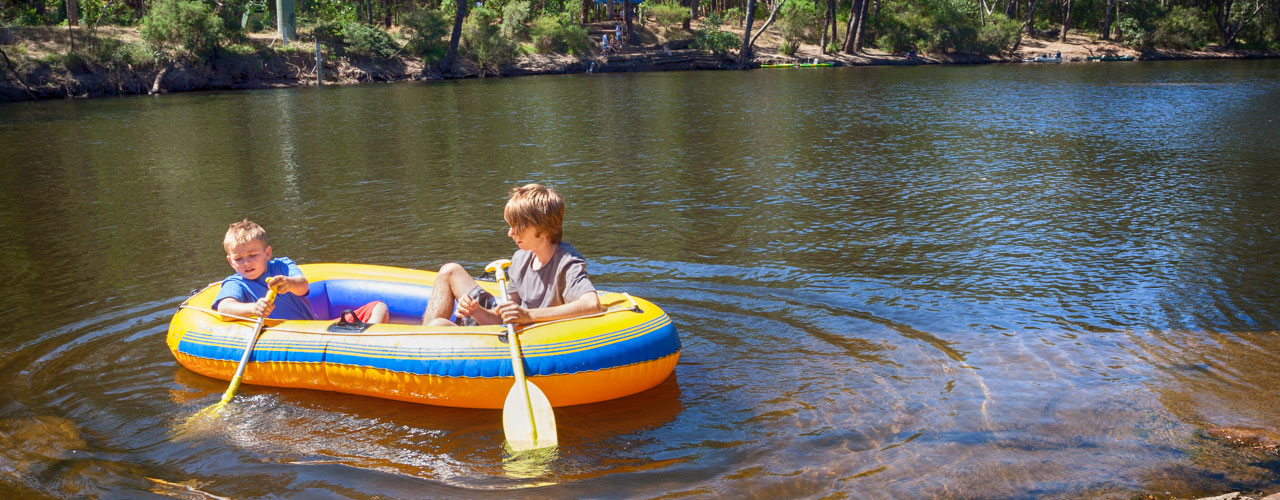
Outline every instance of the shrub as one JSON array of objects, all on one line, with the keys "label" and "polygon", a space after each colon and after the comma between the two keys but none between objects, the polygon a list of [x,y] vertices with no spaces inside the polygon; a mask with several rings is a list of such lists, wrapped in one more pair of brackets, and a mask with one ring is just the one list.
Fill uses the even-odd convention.
[{"label": "shrub", "polygon": [[1147,34],[1138,21],[1131,17],[1125,17],[1117,21],[1115,27],[1117,32],[1120,34],[1123,45],[1137,49],[1145,49],[1149,48]]},{"label": "shrub", "polygon": [[690,13],[688,8],[674,2],[663,2],[650,6],[649,11],[659,25],[662,26],[665,32],[670,33],[683,23],[689,16]]},{"label": "shrub", "polygon": [[784,40],[778,44],[777,48],[778,52],[789,56],[793,56],[798,50],[798,45]]},{"label": "shrub", "polygon": [[589,42],[589,32],[585,27],[548,15],[543,15],[534,19],[530,30],[535,50],[540,53],[561,53],[576,54],[586,52]]},{"label": "shrub", "polygon": [[804,0],[788,2],[784,5],[777,21],[780,34],[789,45],[797,48],[801,42],[813,42],[818,39],[822,18],[814,3]]},{"label": "shrub", "polygon": [[519,40],[527,37],[528,29],[525,24],[529,17],[530,13],[530,3],[527,1],[515,1],[506,5],[502,10],[502,14],[501,29],[503,36],[511,40]]},{"label": "shrub", "polygon": [[732,33],[721,30],[720,26],[722,19],[719,15],[712,14],[707,17],[707,22],[704,28],[696,31],[693,46],[699,49],[708,50],[716,53],[723,54],[739,47],[740,39]]},{"label": "shrub", "polygon": [[982,26],[978,32],[975,48],[975,52],[987,54],[999,54],[1011,50],[1020,39],[1022,26],[1021,22],[1009,18],[999,13],[993,13],[988,18],[988,24]]},{"label": "shrub", "polygon": [[1205,12],[1195,8],[1187,7],[1176,7],[1166,15],[1158,19],[1155,24],[1155,29],[1151,35],[1151,44],[1158,47],[1176,49],[1197,49],[1203,47],[1206,41],[1210,39],[1213,29]]},{"label": "shrub", "polygon": [[130,43],[111,38],[105,38],[94,49],[93,57],[103,64],[117,66],[133,66],[139,68],[144,68],[153,65],[157,59],[157,55],[151,47],[144,43]]},{"label": "shrub", "polygon": [[421,58],[425,61],[434,61],[443,58],[447,52],[448,46],[448,37],[452,28],[452,17],[437,9],[421,8],[412,11],[401,20],[409,37],[404,50]]},{"label": "shrub", "polygon": [[516,45],[504,36],[498,23],[499,15],[497,11],[485,6],[475,7],[464,23],[462,35],[464,46],[464,53],[481,67],[482,72],[489,71],[496,73],[502,64],[506,64],[514,60],[516,56]]},{"label": "shrub", "polygon": [[204,56],[211,55],[226,39],[222,21],[214,14],[209,6],[199,1],[183,0],[158,0],[142,20],[139,34],[142,39],[156,47],[173,46],[180,46],[193,54]]},{"label": "shrub", "polygon": [[388,33],[376,27],[357,22],[348,22],[342,27],[343,49],[346,53],[360,57],[365,57],[375,59],[387,59],[393,56],[399,50],[394,41]]},{"label": "shrub", "polygon": [[741,8],[735,7],[724,10],[722,16],[722,20],[736,26],[741,26],[745,20],[745,13]]}]

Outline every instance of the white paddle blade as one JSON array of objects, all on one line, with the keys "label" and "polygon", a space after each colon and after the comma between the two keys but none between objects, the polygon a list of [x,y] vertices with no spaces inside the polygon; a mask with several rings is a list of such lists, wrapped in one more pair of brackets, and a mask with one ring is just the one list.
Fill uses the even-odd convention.
[{"label": "white paddle blade", "polygon": [[[521,451],[556,446],[558,442],[554,413],[551,405],[543,392],[530,381],[526,382],[530,404],[526,405],[517,386],[513,385],[504,403],[503,420],[505,436],[508,444],[514,451]],[[532,407],[532,416],[529,414]]]}]

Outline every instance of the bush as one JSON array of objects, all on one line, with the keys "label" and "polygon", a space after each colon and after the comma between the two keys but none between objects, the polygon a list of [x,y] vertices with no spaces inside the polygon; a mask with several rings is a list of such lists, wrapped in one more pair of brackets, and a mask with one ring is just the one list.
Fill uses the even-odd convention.
[{"label": "bush", "polygon": [[657,3],[649,7],[649,12],[663,29],[668,33],[674,30],[684,22],[688,18],[690,13],[688,8],[674,2],[667,3]]},{"label": "bush", "polygon": [[869,23],[870,35],[874,37],[879,48],[888,52],[901,52],[911,50],[939,53],[956,51],[960,52],[983,53],[992,51],[1008,37],[1008,24],[1002,21],[991,28],[987,28],[984,36],[976,5],[963,0],[922,0],[918,1],[888,0],[877,14],[873,15]]},{"label": "bush", "polygon": [[993,13],[988,18],[988,24],[982,26],[978,32],[975,48],[975,52],[986,54],[1000,54],[1011,50],[1020,39],[1022,23],[998,13]]},{"label": "bush", "polygon": [[527,37],[528,29],[525,24],[529,17],[530,13],[530,3],[527,1],[515,1],[506,5],[502,10],[502,14],[501,29],[503,36],[510,40],[519,40]]},{"label": "bush", "polygon": [[1146,31],[1137,20],[1131,17],[1124,17],[1115,23],[1115,30],[1120,34],[1123,45],[1133,48],[1143,50],[1149,48],[1149,43]]},{"label": "bush", "polygon": [[726,53],[739,47],[740,39],[734,34],[720,29],[723,18],[713,13],[706,18],[707,21],[703,29],[697,30],[693,46],[698,49],[707,50],[720,54]]},{"label": "bush", "polygon": [[343,50],[347,53],[355,56],[376,59],[387,59],[396,54],[398,48],[390,35],[386,32],[376,27],[357,22],[348,22],[342,27]]},{"label": "bush", "polygon": [[794,44],[790,42],[784,40],[778,44],[777,49],[779,53],[784,54],[789,56],[793,56],[797,52],[798,48],[798,44]]},{"label": "bush", "polygon": [[530,30],[535,50],[540,53],[563,53],[572,54],[585,53],[589,44],[589,32],[585,27],[548,15],[543,15],[534,19]]},{"label": "bush", "polygon": [[483,73],[487,71],[497,72],[501,66],[514,60],[516,56],[516,45],[504,36],[498,23],[499,15],[497,11],[485,6],[475,7],[464,23],[462,35],[464,46],[464,54],[470,58],[480,66]]},{"label": "bush", "polygon": [[405,32],[409,37],[405,47],[406,51],[429,62],[441,59],[446,55],[448,48],[448,40],[452,27],[452,17],[437,9],[421,8],[412,11],[401,20],[405,28]]},{"label": "bush", "polygon": [[1197,49],[1202,48],[1212,35],[1213,29],[1205,12],[1195,8],[1185,7],[1175,7],[1172,11],[1157,20],[1155,29],[1151,35],[1151,44],[1157,47],[1176,49]]},{"label": "bush", "polygon": [[144,41],[157,47],[179,46],[191,53],[202,56],[209,56],[227,39],[221,20],[214,14],[209,6],[199,1],[183,0],[158,0],[142,20],[139,34]]},{"label": "bush", "polygon": [[745,20],[745,13],[741,8],[735,7],[724,10],[722,20],[735,26],[742,26]]},{"label": "bush", "polygon": [[814,3],[804,0],[787,2],[784,6],[777,21],[780,34],[789,46],[797,48],[802,41],[811,43],[818,40],[823,18]]}]

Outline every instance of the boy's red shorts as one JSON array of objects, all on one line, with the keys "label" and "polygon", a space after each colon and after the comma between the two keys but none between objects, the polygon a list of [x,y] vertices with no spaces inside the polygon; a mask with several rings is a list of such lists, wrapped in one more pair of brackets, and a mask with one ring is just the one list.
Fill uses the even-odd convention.
[{"label": "boy's red shorts", "polygon": [[360,321],[364,322],[368,322],[371,316],[373,309],[379,304],[385,304],[381,301],[373,301],[362,306],[354,311],[355,314]]}]

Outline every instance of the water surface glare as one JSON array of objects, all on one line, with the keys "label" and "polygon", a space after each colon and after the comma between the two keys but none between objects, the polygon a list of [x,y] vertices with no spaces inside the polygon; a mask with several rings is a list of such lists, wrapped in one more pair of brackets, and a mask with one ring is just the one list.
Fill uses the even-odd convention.
[{"label": "water surface glare", "polygon": [[[1035,66],[872,68],[560,76],[336,88],[251,91],[0,105],[0,253],[0,490],[27,496],[424,497],[742,497],[965,498],[1195,496],[1243,489],[1280,490],[1280,454],[1273,448],[1235,446],[1206,432],[1220,426],[1262,429],[1263,442],[1280,443],[1280,123],[1280,61],[1233,61]],[[215,426],[175,437],[173,428],[217,399],[227,384],[184,370],[164,346],[168,320],[188,291],[230,274],[220,243],[227,224],[247,215],[266,226],[275,253],[303,262],[354,262],[432,269],[453,260],[475,269],[514,250],[500,213],[508,188],[531,180],[555,186],[568,200],[565,236],[588,257],[596,285],[646,298],[665,308],[680,330],[683,352],[674,376],[652,391],[606,403],[556,409],[561,445],[550,456],[512,458],[503,451],[500,412],[431,407],[323,392],[242,386],[233,411]]]}]

